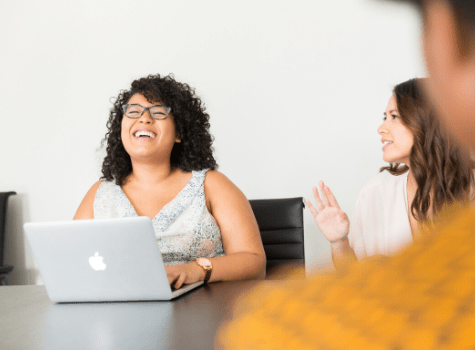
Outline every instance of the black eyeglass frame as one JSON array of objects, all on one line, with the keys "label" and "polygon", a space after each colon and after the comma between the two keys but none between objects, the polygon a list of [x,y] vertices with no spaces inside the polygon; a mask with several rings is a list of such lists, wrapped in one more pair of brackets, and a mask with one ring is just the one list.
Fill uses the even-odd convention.
[{"label": "black eyeglass frame", "polygon": [[[169,114],[171,111],[171,107],[164,106],[160,105],[161,106],[155,106],[145,107],[139,104],[125,104],[121,106],[124,116],[131,119],[138,119],[147,111],[152,119],[157,120],[163,120],[167,118],[168,118]],[[142,112],[139,116],[133,117],[128,116],[126,113],[128,106],[138,106],[142,108]],[[157,118],[159,117],[154,117],[150,111],[150,109],[155,107],[159,107],[166,108],[167,112],[167,114],[163,117]]]}]

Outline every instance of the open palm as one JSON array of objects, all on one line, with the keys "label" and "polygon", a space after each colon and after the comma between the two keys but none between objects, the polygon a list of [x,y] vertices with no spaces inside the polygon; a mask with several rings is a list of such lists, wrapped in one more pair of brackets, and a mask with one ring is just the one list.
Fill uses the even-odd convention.
[{"label": "open palm", "polygon": [[322,195],[320,196],[317,188],[313,187],[313,192],[317,208],[314,207],[309,200],[305,200],[320,230],[327,239],[331,242],[336,242],[344,238],[348,235],[349,231],[350,222],[346,213],[340,208],[336,199],[329,188],[322,182],[320,182],[320,186]]}]

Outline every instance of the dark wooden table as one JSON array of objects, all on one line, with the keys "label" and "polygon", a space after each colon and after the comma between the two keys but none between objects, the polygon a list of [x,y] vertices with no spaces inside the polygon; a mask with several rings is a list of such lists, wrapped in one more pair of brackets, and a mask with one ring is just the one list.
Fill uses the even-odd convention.
[{"label": "dark wooden table", "polygon": [[172,301],[55,304],[48,299],[44,286],[0,286],[0,349],[46,349],[50,350],[63,349],[209,349],[215,348],[215,336],[220,324],[232,318],[233,306],[240,296],[247,293],[260,283],[270,287],[280,281],[261,281],[218,282],[200,287]]}]

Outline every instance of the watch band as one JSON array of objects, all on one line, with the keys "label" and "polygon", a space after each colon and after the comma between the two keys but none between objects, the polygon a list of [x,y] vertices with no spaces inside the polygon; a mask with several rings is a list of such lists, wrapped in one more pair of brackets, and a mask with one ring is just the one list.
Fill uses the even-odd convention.
[{"label": "watch band", "polygon": [[209,270],[206,270],[206,274],[204,280],[205,283],[207,283],[210,278],[212,270],[211,272],[211,269],[207,269]]},{"label": "watch band", "polygon": [[[207,259],[203,258],[199,258],[194,261],[200,266],[200,267],[204,269],[206,273],[205,276],[204,281],[206,284],[210,278],[212,271],[212,266],[211,262]],[[201,259],[202,261],[202,262],[200,261]]]}]

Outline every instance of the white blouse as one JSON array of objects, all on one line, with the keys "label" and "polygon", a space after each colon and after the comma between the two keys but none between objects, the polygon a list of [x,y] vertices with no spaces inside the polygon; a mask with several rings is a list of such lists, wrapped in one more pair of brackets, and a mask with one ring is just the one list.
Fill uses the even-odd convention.
[{"label": "white blouse", "polygon": [[385,170],[377,175],[365,184],[358,197],[350,224],[349,242],[358,259],[378,254],[387,255],[392,255],[396,253],[413,242],[412,232],[409,221],[406,184],[407,185],[408,172],[398,176],[391,174]]}]

